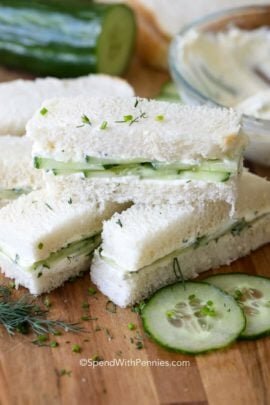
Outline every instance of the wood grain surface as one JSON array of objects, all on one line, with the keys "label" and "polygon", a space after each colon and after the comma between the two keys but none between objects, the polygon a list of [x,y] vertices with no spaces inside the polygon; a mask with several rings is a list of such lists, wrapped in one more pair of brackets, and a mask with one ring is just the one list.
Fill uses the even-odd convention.
[{"label": "wood grain surface", "polygon": [[[270,337],[256,341],[240,342],[225,350],[195,357],[167,352],[149,340],[143,333],[138,315],[129,309],[117,309],[116,314],[106,311],[107,298],[98,293],[92,297],[87,294],[90,286],[89,273],[85,276],[60,288],[49,295],[51,301],[50,318],[61,318],[71,322],[79,321],[83,313],[82,304],[85,300],[90,304],[89,315],[98,319],[83,323],[89,332],[82,334],[65,334],[56,338],[59,344],[58,348],[38,347],[32,344],[33,336],[21,336],[10,337],[0,328],[0,405],[6,405],[91,404],[148,405],[162,404],[203,405],[265,405],[270,404]],[[135,61],[127,77],[139,95],[152,97],[157,93],[162,83],[168,79],[166,75],[142,67]],[[251,274],[270,275],[270,246],[266,246],[228,267],[224,267],[221,271],[233,271],[246,272]],[[80,365],[81,359],[90,359],[94,356],[113,361],[116,359],[127,362],[125,366],[97,366],[96,368]],[[1,69],[0,76],[1,81],[27,76]],[[269,170],[252,165],[250,169],[264,176],[270,175]],[[138,334],[142,336],[144,347],[140,350],[135,347]],[[82,348],[81,353],[72,353],[72,344],[80,344]],[[132,321],[137,329],[130,331],[128,325]],[[14,294],[20,295],[27,292],[22,288]],[[9,281],[2,277],[0,281],[5,284]],[[61,375],[62,369],[66,370],[66,375]]]}]

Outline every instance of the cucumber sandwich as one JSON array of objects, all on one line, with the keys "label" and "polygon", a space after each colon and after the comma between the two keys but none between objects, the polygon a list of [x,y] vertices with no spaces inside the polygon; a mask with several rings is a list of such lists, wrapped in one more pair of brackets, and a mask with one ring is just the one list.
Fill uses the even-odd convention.
[{"label": "cucumber sandwich", "polygon": [[[70,184],[74,182],[87,190],[88,185],[94,185],[96,190],[120,202],[129,201],[160,204],[212,199],[226,200],[233,205],[235,198],[236,178],[242,167],[242,153],[247,139],[239,132],[240,122],[239,117],[233,110],[183,106],[179,104],[136,98],[102,98],[78,97],[76,98],[57,98],[46,101],[27,124],[27,134],[33,142],[33,155],[35,167],[50,172],[55,182]],[[42,115],[40,111],[47,111]]]},{"label": "cucumber sandwich", "polygon": [[260,177],[244,172],[239,181],[238,198],[236,202],[236,209],[234,217],[229,217],[230,205],[224,201],[209,201],[203,206],[194,207],[190,205],[182,206],[163,205],[157,206],[135,205],[120,214],[116,214],[108,221],[104,223],[101,247],[96,250],[91,268],[91,279],[100,289],[106,295],[115,303],[123,307],[136,303],[149,296],[158,289],[182,278],[188,279],[196,277],[198,273],[230,263],[238,258],[247,254],[270,241],[270,183]]},{"label": "cucumber sandwich", "polygon": [[33,189],[41,188],[43,185],[43,175],[31,165],[31,147],[32,149],[31,141],[25,137],[0,136],[0,207],[12,200],[18,198],[20,195],[29,193]]},{"label": "cucumber sandwich", "polygon": [[23,135],[25,132],[26,123],[40,106],[43,101],[52,97],[73,97],[80,94],[90,95],[94,96],[101,95],[114,95],[126,97],[134,95],[133,88],[126,82],[119,78],[115,78],[101,74],[99,75],[90,75],[73,79],[64,79],[48,78],[32,80],[21,80],[21,79],[3,83],[0,83],[0,135],[10,134],[13,135]]},{"label": "cucumber sandwich", "polygon": [[68,197],[59,189],[53,193],[48,193],[45,189],[36,191],[21,197],[0,210],[0,268],[5,275],[14,279],[17,285],[21,285],[29,289],[31,293],[37,295],[51,290],[59,286],[70,277],[78,275],[81,271],[89,269],[92,251],[100,244],[100,234],[103,220],[110,218],[113,213],[122,208],[119,204],[87,198],[83,195],[74,194],[70,187]]}]

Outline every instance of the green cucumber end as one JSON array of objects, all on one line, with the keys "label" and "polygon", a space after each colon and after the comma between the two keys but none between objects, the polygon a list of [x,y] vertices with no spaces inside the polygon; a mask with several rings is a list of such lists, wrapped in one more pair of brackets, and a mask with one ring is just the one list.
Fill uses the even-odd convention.
[{"label": "green cucumber end", "polygon": [[100,72],[112,75],[121,75],[127,68],[134,48],[136,35],[136,25],[133,11],[128,7],[124,5],[115,6],[115,5],[109,9],[104,20],[102,32],[99,38],[98,47],[98,61],[97,70]]}]

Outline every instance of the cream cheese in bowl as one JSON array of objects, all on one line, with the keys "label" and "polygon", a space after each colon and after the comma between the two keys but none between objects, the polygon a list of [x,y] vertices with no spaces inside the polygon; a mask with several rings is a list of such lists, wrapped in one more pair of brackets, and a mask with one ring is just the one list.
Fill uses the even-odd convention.
[{"label": "cream cheese in bowl", "polygon": [[202,32],[194,30],[190,30],[182,39],[178,44],[178,55],[179,65],[183,74],[194,87],[206,96],[219,104],[238,109],[243,113],[266,119],[270,119],[270,30],[266,27],[261,28],[250,31],[240,29],[236,27],[232,27],[224,32]]},{"label": "cream cheese in bowl", "polygon": [[214,106],[224,106],[236,109],[243,117],[242,129],[250,137],[250,144],[246,152],[246,157],[264,165],[270,166],[270,6],[259,7],[255,6],[234,9],[212,15],[192,24],[175,37],[170,50],[170,66],[172,75],[179,90],[183,101],[189,104],[206,104]]}]

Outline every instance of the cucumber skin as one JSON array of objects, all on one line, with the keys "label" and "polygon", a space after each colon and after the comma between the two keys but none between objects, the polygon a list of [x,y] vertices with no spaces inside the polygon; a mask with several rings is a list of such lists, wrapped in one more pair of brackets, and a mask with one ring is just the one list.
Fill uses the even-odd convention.
[{"label": "cucumber skin", "polygon": [[132,10],[125,5],[91,4],[72,2],[60,3],[29,0],[0,0],[0,60],[2,64],[12,68],[23,69],[35,74],[62,77],[75,77],[98,72],[98,59],[97,54],[99,38],[106,15],[113,7],[121,7],[126,9],[134,20]]},{"label": "cucumber skin", "polygon": [[[237,340],[242,341],[254,341],[261,338],[270,336],[270,329],[255,335],[250,336],[246,336],[240,335],[239,336]],[[203,280],[205,282],[209,284],[212,284],[207,282],[207,279],[211,277],[215,277],[229,275],[234,274],[232,275],[236,275],[255,276],[252,274],[247,274],[239,272],[234,272],[236,273],[219,273],[209,277]],[[256,277],[269,280],[269,278],[264,276],[259,275],[255,275]],[[242,333],[244,331],[243,329]]]},{"label": "cucumber skin", "polygon": [[[160,341],[152,335],[148,329],[146,320],[143,315],[144,309],[144,307],[143,307],[140,314],[142,322],[143,327],[145,332],[150,339],[165,349],[170,352],[182,354],[189,355],[193,356],[204,355],[217,351],[224,351],[231,347],[238,340],[240,335],[235,337],[235,339],[228,344],[223,347],[212,348],[208,350],[206,350],[199,352],[192,352],[178,349],[174,349]],[[243,328],[240,333],[242,333],[244,330],[246,326],[246,318],[242,309],[242,308],[239,307],[243,315],[244,323],[244,324]],[[168,288],[169,285],[158,290],[150,299],[146,301],[147,300],[143,301],[146,303],[157,293],[162,290],[166,288]],[[215,286],[216,288],[229,296],[236,302],[233,297],[232,297],[228,294],[219,288]],[[198,283],[211,285],[211,284],[204,281],[198,281],[200,282]],[[177,283],[174,283],[170,285],[173,285]]]}]

